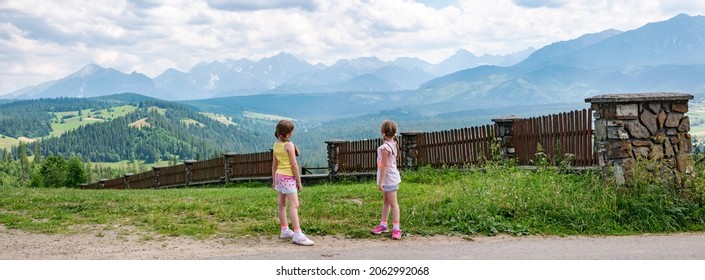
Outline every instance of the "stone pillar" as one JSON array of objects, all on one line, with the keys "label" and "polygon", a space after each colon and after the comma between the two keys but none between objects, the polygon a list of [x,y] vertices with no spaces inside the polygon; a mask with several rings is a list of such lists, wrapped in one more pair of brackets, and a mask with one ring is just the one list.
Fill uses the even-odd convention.
[{"label": "stone pillar", "polygon": [[187,187],[191,184],[192,180],[192,172],[193,164],[198,161],[194,160],[186,160],[185,162],[184,160],[185,172],[185,186]]},{"label": "stone pillar", "polygon": [[401,168],[410,169],[416,169],[418,166],[418,138],[425,133],[423,132],[410,131],[412,132],[405,132],[401,133],[402,143],[402,164]]},{"label": "stone pillar", "polygon": [[331,180],[338,174],[339,168],[339,148],[341,144],[349,142],[344,140],[329,140],[324,142],[327,144],[328,164],[329,180]]},{"label": "stone pillar", "polygon": [[105,187],[106,180],[107,181],[109,180],[107,179],[99,179],[99,181],[98,185],[99,189],[104,189]]},{"label": "stone pillar", "polygon": [[236,154],[237,153],[228,152],[230,153],[224,153],[225,161],[225,182],[229,182],[233,177],[233,159]]},{"label": "stone pillar", "polygon": [[492,121],[498,126],[497,137],[496,139],[499,144],[499,151],[503,159],[508,160],[515,160],[515,147],[513,139],[513,122],[523,119],[520,117],[515,115],[505,116],[492,119]]},{"label": "stone pillar", "polygon": [[153,169],[154,175],[154,179],[153,188],[156,189],[160,187],[160,169],[163,167],[155,166],[151,168]]},{"label": "stone pillar", "polygon": [[131,177],[135,174],[133,173],[128,173],[124,174],[124,188],[126,189],[130,189],[130,183],[129,185],[130,180],[130,176]]},{"label": "stone pillar", "polygon": [[692,148],[689,117],[684,115],[688,110],[688,101],[693,99],[693,95],[677,93],[640,93],[638,94],[620,94],[600,95],[585,99],[594,111],[595,125],[595,145],[598,155],[599,164],[604,172],[613,172],[616,182],[621,185],[632,181],[634,169],[637,163],[646,167],[649,173],[654,174],[654,178],[659,178],[671,184],[682,186],[686,183],[684,176],[692,176],[694,172],[694,163],[692,157]]}]

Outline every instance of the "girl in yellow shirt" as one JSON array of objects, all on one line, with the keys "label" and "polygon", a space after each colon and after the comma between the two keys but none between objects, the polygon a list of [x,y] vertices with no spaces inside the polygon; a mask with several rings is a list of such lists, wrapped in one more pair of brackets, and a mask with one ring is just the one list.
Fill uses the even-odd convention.
[{"label": "girl in yellow shirt", "polygon": [[[315,244],[303,234],[300,227],[298,213],[299,204],[298,197],[298,192],[302,191],[301,178],[297,161],[298,151],[293,143],[289,140],[293,133],[294,129],[294,125],[292,121],[288,120],[280,120],[276,127],[275,136],[277,139],[273,147],[272,182],[272,188],[278,192],[278,215],[281,226],[280,238],[285,239],[291,238],[294,244],[309,246]],[[289,202],[289,214],[294,230],[289,229],[286,214],[286,205],[287,199]]]}]

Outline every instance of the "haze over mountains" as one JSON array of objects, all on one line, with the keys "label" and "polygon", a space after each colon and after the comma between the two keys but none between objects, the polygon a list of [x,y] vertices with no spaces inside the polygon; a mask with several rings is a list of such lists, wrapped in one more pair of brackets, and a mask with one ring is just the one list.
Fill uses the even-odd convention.
[{"label": "haze over mountains", "polygon": [[266,93],[312,93],[350,91],[390,91],[415,89],[425,81],[460,70],[488,64],[497,65],[510,65],[521,61],[535,50],[528,49],[524,51],[505,55],[489,55],[477,56],[465,50],[459,50],[452,56],[438,64],[432,64],[417,58],[402,57],[390,62],[382,61],[375,57],[365,57],[349,60],[343,59],[330,66],[321,64],[313,65],[290,54],[283,53],[256,61],[246,59],[205,62],[198,63],[187,72],[169,68],[153,79],[139,73],[126,74],[111,68],[106,68],[93,64],[87,65],[77,72],[62,79],[46,82],[39,85],[25,88],[0,97],[26,99],[48,97],[91,97],[123,92],[133,92],[168,100],[201,99],[214,97],[248,95]]},{"label": "haze over mountains", "polygon": [[[512,55],[479,57],[463,50],[436,65],[414,58],[401,58],[387,62],[371,57],[339,61],[331,66],[313,65],[284,53],[255,62],[245,59],[197,64],[186,73],[171,69],[152,79],[138,73],[127,74],[91,65],[63,79],[49,82],[14,92],[1,98],[32,98],[62,96],[93,96],[124,92],[134,92],[168,100],[203,99],[214,97],[227,97],[199,102],[205,106],[237,106],[280,115],[287,106],[278,106],[276,102],[300,102],[302,115],[311,113],[311,108],[326,108],[326,118],[345,112],[351,114],[363,114],[400,107],[410,108],[418,112],[429,115],[458,111],[532,104],[565,103],[582,103],[585,97],[606,93],[674,91],[698,95],[705,92],[705,17],[681,14],[665,21],[650,23],[634,30],[623,32],[612,29],[593,34],[587,34],[572,40],[553,43],[534,52],[530,50]],[[295,98],[280,98],[291,95],[299,96]]]}]

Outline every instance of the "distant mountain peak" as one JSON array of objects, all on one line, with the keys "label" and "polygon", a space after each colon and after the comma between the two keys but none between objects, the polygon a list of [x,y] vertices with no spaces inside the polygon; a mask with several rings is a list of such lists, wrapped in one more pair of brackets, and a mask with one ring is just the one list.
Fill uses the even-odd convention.
[{"label": "distant mountain peak", "polygon": [[450,57],[461,56],[470,56],[475,57],[477,56],[473,53],[465,49],[458,49],[454,54],[454,55]]},{"label": "distant mountain peak", "polygon": [[104,70],[106,69],[95,64],[91,63],[92,64],[88,64],[82,68],[78,71],[71,75],[72,77],[85,78],[93,75],[99,71]]}]

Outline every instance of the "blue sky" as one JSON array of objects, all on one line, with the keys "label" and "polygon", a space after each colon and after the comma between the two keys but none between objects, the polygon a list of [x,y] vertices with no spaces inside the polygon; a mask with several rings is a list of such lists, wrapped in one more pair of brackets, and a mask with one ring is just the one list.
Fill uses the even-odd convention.
[{"label": "blue sky", "polygon": [[389,60],[402,56],[417,57],[436,64],[462,48],[479,55],[512,53],[532,47],[537,49],[553,42],[570,39],[611,28],[622,30],[635,29],[649,22],[666,20],[678,14],[705,15],[705,0],[668,1],[628,0],[621,1],[513,0],[480,1],[476,0],[435,1],[391,0],[341,0],[335,1],[313,0],[173,0],[169,1],[147,0],[78,0],[48,1],[0,0],[0,95],[28,86],[64,77],[91,63],[128,73],[135,71],[154,77],[171,67],[185,72],[198,62],[245,58],[256,60],[286,52],[312,63],[333,64],[336,60],[368,56]]}]

